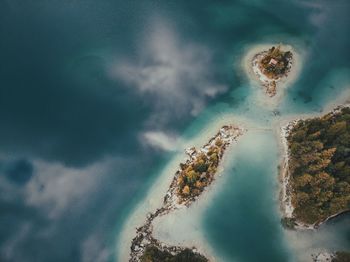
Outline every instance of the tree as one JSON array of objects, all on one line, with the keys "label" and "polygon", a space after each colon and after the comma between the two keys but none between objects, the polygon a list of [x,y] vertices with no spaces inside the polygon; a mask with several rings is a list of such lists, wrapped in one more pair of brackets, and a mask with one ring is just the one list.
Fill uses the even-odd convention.
[{"label": "tree", "polygon": [[299,205],[304,205],[309,202],[310,197],[307,193],[303,192],[298,192],[296,197],[297,199],[298,206]]},{"label": "tree", "polygon": [[313,180],[313,177],[309,174],[306,173],[301,176],[296,178],[295,181],[295,186],[298,188],[304,188],[309,185],[310,185]]},{"label": "tree", "polygon": [[203,159],[200,159],[196,164],[195,162],[194,169],[194,170],[200,173],[205,172],[206,172],[208,168],[208,163],[207,165]]},{"label": "tree", "polygon": [[198,173],[193,170],[191,171],[188,173],[187,173],[186,177],[187,175],[187,179],[189,183],[194,183],[198,178]]},{"label": "tree", "polygon": [[313,178],[312,183],[311,185],[314,187],[318,187],[322,189],[323,190],[327,190],[333,188],[333,187],[335,183],[335,179],[325,172],[323,172],[318,174]]},{"label": "tree", "polygon": [[341,122],[337,122],[330,127],[328,131],[328,134],[331,136],[335,136],[345,132],[346,130],[347,125],[346,121],[339,121]]},{"label": "tree", "polygon": [[187,195],[189,195],[190,191],[190,189],[188,185],[184,186],[184,187],[182,191],[182,194]]},{"label": "tree", "polygon": [[210,161],[215,165],[219,164],[218,163],[218,157],[216,153],[214,153],[210,155]]}]

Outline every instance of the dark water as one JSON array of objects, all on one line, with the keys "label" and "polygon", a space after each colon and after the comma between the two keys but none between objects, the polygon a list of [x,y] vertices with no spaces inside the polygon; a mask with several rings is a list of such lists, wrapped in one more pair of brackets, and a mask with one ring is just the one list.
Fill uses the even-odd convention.
[{"label": "dark water", "polygon": [[[266,41],[295,43],[304,47],[307,54],[301,78],[290,91],[280,109],[284,114],[307,111],[317,111],[336,94],[349,86],[349,2],[345,0],[327,1],[180,1],[173,2],[157,1],[41,1],[16,1],[2,0],[0,4],[0,251],[1,261],[100,261],[113,260],[115,238],[133,206],[139,201],[170,155],[159,133],[172,136],[181,135],[195,119],[203,119],[203,109],[218,106],[224,111],[242,106],[248,95],[244,92],[245,80],[233,67],[233,62],[240,57],[246,45]],[[266,235],[266,242],[252,242],[257,249],[256,254],[251,254],[245,248],[255,232],[250,230],[241,242],[223,238],[219,231],[213,233],[213,243],[225,254],[243,261],[260,261],[258,254],[273,261],[284,261],[287,252],[273,244],[282,239],[278,230],[271,233],[269,227],[254,228],[259,236]],[[262,210],[247,210],[234,201],[232,206],[257,217]],[[272,226],[279,218],[264,216],[263,224]],[[233,222],[229,230],[237,234],[242,232]],[[144,135],[150,132],[159,132],[149,142]],[[273,195],[269,192],[265,195],[269,204]],[[245,196],[229,191],[233,198]],[[235,218],[239,224],[244,217],[240,216]],[[242,183],[249,183],[242,178]]]}]

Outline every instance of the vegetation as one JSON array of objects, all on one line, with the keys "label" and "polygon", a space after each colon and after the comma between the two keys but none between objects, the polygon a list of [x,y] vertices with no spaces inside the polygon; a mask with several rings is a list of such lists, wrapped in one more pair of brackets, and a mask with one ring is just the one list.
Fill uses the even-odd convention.
[{"label": "vegetation", "polygon": [[290,185],[292,189],[292,204],[295,208],[293,215],[298,220],[308,224],[318,223],[333,215],[346,211],[350,209],[350,108],[344,108],[334,113],[330,113],[322,117],[305,120],[300,120],[292,129],[287,139],[288,140],[290,156],[289,164],[290,180]]},{"label": "vegetation", "polygon": [[281,219],[281,223],[284,228],[289,229],[295,229],[296,223],[295,218],[291,218],[285,217]]},{"label": "vegetation", "polygon": [[202,152],[196,153],[196,157],[191,161],[189,161],[185,164],[181,164],[181,172],[179,176],[177,181],[178,187],[178,195],[183,199],[185,199],[198,196],[204,189],[213,179],[214,174],[216,173],[219,162],[219,158],[223,152],[223,142],[220,138],[216,138],[215,142],[210,147],[207,153]]},{"label": "vegetation", "polygon": [[350,254],[349,252],[339,251],[337,252],[336,252],[335,256],[332,260],[332,262],[349,262],[350,260]]},{"label": "vegetation", "polygon": [[262,72],[267,76],[272,79],[276,79],[286,74],[290,68],[290,61],[292,58],[292,54],[290,51],[284,52],[281,50],[279,46],[275,47],[273,46],[261,60],[260,63],[261,69],[262,67]]},{"label": "vegetation", "polygon": [[185,249],[179,253],[173,256],[170,252],[166,251],[162,251],[157,248],[158,247],[152,246],[148,246],[145,251],[145,252],[141,258],[141,262],[207,262],[208,260],[203,256],[199,254],[195,253],[191,250],[189,249]]}]

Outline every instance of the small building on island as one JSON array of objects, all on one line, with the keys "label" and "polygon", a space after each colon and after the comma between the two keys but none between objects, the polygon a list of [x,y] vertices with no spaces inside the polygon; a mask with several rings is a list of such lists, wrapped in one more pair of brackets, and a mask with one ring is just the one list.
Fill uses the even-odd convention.
[{"label": "small building on island", "polygon": [[278,64],[278,61],[273,58],[271,58],[269,62],[269,65],[273,65],[274,66]]}]

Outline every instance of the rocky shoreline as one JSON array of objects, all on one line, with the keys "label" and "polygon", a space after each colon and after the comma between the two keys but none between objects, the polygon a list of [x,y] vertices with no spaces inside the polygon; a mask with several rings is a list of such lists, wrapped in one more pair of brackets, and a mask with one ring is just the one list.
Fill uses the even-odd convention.
[{"label": "rocky shoreline", "polygon": [[313,262],[346,262],[350,260],[350,253],[345,251],[335,251],[331,252],[327,251],[323,251],[315,254],[312,254],[311,257]]},{"label": "rocky shoreline", "polygon": [[[269,97],[274,97],[277,93],[277,86],[279,82],[283,79],[288,77],[289,72],[290,72],[293,65],[293,55],[289,61],[288,59],[288,64],[285,69],[285,72],[277,75],[273,75],[273,77],[269,76],[268,75],[264,73],[264,69],[261,62],[266,56],[268,56],[270,51],[263,51],[258,53],[253,57],[253,58],[251,62],[252,69],[258,78],[261,84],[265,89],[266,93]],[[275,62],[277,60],[271,59],[271,61]]]},{"label": "rocky shoreline", "polygon": [[324,252],[320,252],[316,254],[312,254],[311,257],[313,262],[332,262],[335,257],[335,254],[333,253]]},{"label": "rocky shoreline", "polygon": [[[206,187],[212,183],[217,172],[208,174],[205,175],[206,182],[205,186],[199,191],[198,195],[191,195],[185,196],[179,193],[179,178],[184,171],[183,168],[192,164],[203,154],[209,157],[208,152],[212,149],[214,145],[219,148],[217,164],[221,163],[225,151],[230,144],[243,134],[244,129],[230,125],[222,127],[216,135],[211,138],[209,142],[199,149],[191,148],[186,150],[186,153],[189,157],[184,164],[180,164],[180,168],[176,173],[165,196],[164,197],[162,207],[158,208],[155,212],[148,214],[145,223],[140,227],[136,229],[136,236],[132,239],[130,257],[129,261],[132,262],[142,261],[142,257],[149,246],[164,252],[168,252],[175,256],[176,255],[188,249],[188,248],[177,246],[168,246],[153,237],[152,233],[153,231],[153,227],[152,223],[155,218],[163,216],[176,209],[189,207],[199,196],[204,191]],[[191,247],[191,252],[199,257],[203,260],[203,256],[199,254],[195,247]],[[223,142],[218,146],[217,140],[219,140]]]}]

